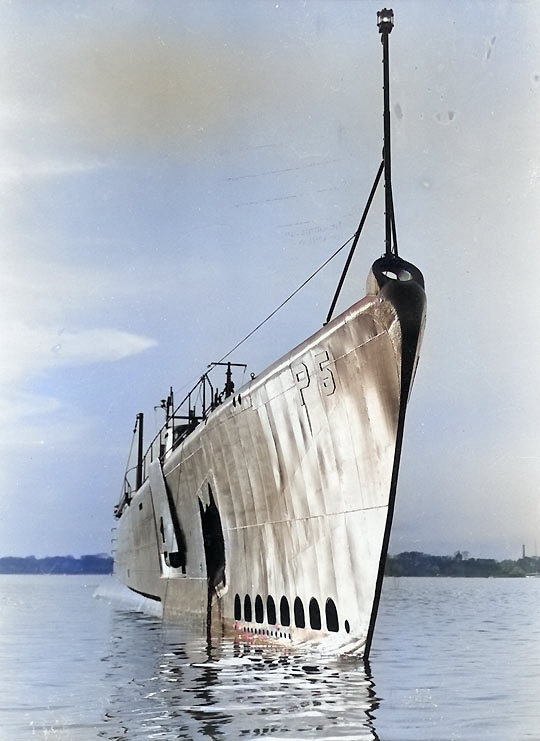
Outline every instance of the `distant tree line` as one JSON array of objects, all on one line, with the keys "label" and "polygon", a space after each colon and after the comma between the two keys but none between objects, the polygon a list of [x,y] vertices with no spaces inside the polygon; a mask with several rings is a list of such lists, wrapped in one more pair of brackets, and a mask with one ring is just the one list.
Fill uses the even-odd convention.
[{"label": "distant tree line", "polygon": [[85,555],[78,558],[71,556],[58,556],[39,558],[33,556],[23,557],[6,557],[0,558],[0,574],[111,574],[113,569],[113,560],[110,556],[98,554],[100,555]]},{"label": "distant tree line", "polygon": [[524,577],[528,575],[540,575],[540,557],[527,557],[516,560],[505,560],[466,558],[458,551],[452,556],[434,556],[420,552],[413,551],[387,557],[385,574],[389,576],[418,576],[473,577]]},{"label": "distant tree line", "polygon": [[[419,552],[413,551],[387,557],[385,572],[387,576],[499,577],[524,577],[528,575],[540,575],[540,557],[527,557],[516,560],[505,560],[465,558],[459,550],[452,556],[435,556]],[[107,555],[97,555],[85,555],[78,558],[71,556],[58,556],[39,558],[33,556],[23,557],[0,557],[0,574],[110,574],[113,570],[113,558]]]}]

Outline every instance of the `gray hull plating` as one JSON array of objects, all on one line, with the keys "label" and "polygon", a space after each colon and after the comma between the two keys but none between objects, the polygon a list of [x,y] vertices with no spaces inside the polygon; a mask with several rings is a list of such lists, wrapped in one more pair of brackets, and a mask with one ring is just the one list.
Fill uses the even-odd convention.
[{"label": "gray hull plating", "polygon": [[[116,575],[131,589],[162,602],[164,618],[189,614],[200,615],[210,631],[232,629],[249,640],[318,641],[331,650],[367,652],[373,631],[391,523],[406,406],[417,362],[425,315],[424,287],[408,275],[407,280],[387,279],[381,289],[358,302],[221,404],[175,448],[162,439],[160,451],[151,449],[144,460],[143,484],[124,505],[119,518],[115,562]],[[172,438],[172,428],[164,433]]]}]

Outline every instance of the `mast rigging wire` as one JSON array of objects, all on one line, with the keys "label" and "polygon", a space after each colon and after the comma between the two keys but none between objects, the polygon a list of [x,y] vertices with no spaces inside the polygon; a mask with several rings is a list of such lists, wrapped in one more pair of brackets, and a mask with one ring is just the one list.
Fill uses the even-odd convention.
[{"label": "mast rigging wire", "polygon": [[234,352],[277,313],[298,293],[320,272],[354,239],[357,234],[354,234],[344,243],[297,288],[276,308],[262,321],[253,329],[239,342],[221,358],[218,362],[222,362]]},{"label": "mast rigging wire", "polygon": [[[359,235],[358,230],[350,237],[323,263],[299,286],[278,306],[263,320],[232,348],[216,362],[210,365],[218,365],[224,361],[235,351],[260,329],[275,315],[320,272],[353,240],[357,239]],[[181,390],[189,386],[202,376],[198,376],[182,386]],[[185,401],[185,399],[178,405],[177,409],[180,408]]]},{"label": "mast rigging wire", "polygon": [[325,323],[326,325],[331,319],[353,256],[357,245],[373,199],[385,165],[384,159],[380,165],[363,213],[357,230],[354,236],[354,240],[347,259],[331,305]]}]

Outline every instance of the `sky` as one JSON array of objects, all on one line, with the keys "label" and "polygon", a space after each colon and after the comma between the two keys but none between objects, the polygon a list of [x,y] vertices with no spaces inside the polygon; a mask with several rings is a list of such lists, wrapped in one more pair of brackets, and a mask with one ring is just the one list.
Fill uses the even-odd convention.
[{"label": "sky", "polygon": [[[164,422],[159,403],[173,385],[178,401],[212,361],[219,360],[267,316],[355,232],[380,162],[382,142],[381,46],[375,17],[382,4],[368,0],[117,0],[0,2],[0,402],[0,556],[110,553],[114,503],[119,499],[136,413],[144,411],[149,440]],[[537,284],[540,273],[540,5],[534,0],[395,0],[395,27],[390,37],[393,189],[400,254],[424,271],[428,299],[428,319],[421,360],[409,406],[390,553],[417,550],[443,555],[465,550],[473,557],[514,558],[540,549],[540,307]],[[323,325],[345,258],[344,251],[268,323],[228,358],[257,373]],[[385,250],[383,193],[376,196],[337,311],[362,297],[371,262]]]}]

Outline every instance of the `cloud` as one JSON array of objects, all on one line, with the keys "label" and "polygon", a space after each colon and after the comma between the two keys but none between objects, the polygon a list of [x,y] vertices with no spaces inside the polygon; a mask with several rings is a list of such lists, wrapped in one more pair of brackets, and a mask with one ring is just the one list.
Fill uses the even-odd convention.
[{"label": "cloud", "polygon": [[[97,424],[93,415],[91,398],[81,398],[73,404],[73,390],[81,380],[85,367],[114,363],[143,352],[157,344],[156,339],[129,327],[129,317],[123,310],[124,302],[141,290],[140,281],[126,280],[126,271],[97,258],[92,265],[78,260],[85,255],[81,238],[73,240],[59,229],[40,229],[40,223],[27,208],[13,210],[2,222],[2,271],[0,277],[0,334],[2,341],[2,362],[0,370],[0,445],[13,450],[18,446],[60,446],[79,441],[96,440]],[[28,170],[13,168],[11,175],[27,186],[28,180],[51,175],[68,180],[73,174],[93,170],[93,163],[70,163],[60,159],[29,163]],[[46,192],[48,187],[45,180],[34,193]],[[74,369],[69,378],[60,374],[67,369]],[[99,246],[106,255],[110,244]]]},{"label": "cloud", "polygon": [[19,321],[5,322],[2,328],[4,356],[0,376],[0,446],[10,448],[65,445],[78,440],[90,440],[95,438],[95,423],[91,411],[74,407],[65,397],[60,384],[56,383],[54,396],[31,390],[33,380],[67,368],[79,368],[93,364],[112,363],[142,352],[156,345],[156,341],[148,337],[110,328],[104,328],[74,331],[58,330],[52,326],[29,325]]},{"label": "cloud", "polygon": [[29,180],[40,178],[55,178],[67,175],[94,172],[107,166],[103,163],[93,158],[76,157],[78,158],[71,158],[56,156],[45,157],[41,156],[31,156],[25,153],[12,150],[6,152],[0,164],[0,183],[7,185],[19,182],[27,184]]},{"label": "cloud", "polygon": [[124,297],[132,294],[135,289],[114,270],[104,265],[89,266],[73,264],[77,250],[61,259],[57,254],[54,260],[47,260],[46,255],[58,248],[59,241],[54,234],[35,236],[30,234],[16,233],[16,227],[6,232],[0,288],[2,297],[2,311],[0,327],[3,347],[3,358],[0,379],[11,387],[43,372],[70,366],[116,361],[141,352],[157,344],[154,339],[113,326],[121,318],[112,315],[113,297]]},{"label": "cloud", "polygon": [[[15,389],[1,395],[0,416],[0,446],[4,451],[8,449],[18,455],[23,449],[31,459],[33,450],[41,448],[67,444],[71,441],[83,437],[83,433],[88,433],[91,425],[89,420],[57,398]],[[7,478],[6,470],[2,477]],[[88,440],[93,438],[87,434]],[[6,492],[3,498],[7,498]]]},{"label": "cloud", "polygon": [[156,344],[155,340],[114,329],[94,329],[74,333],[62,332],[57,337],[58,342],[54,345],[49,350],[61,364],[74,365],[97,362],[110,362],[122,359],[134,354],[141,352]]},{"label": "cloud", "polygon": [[31,326],[15,321],[4,329],[4,361],[2,369],[3,382],[9,384],[44,371],[69,366],[78,366],[93,363],[113,362],[141,352],[155,345],[155,340],[120,330],[106,328],[75,331],[66,331],[39,325]]}]

